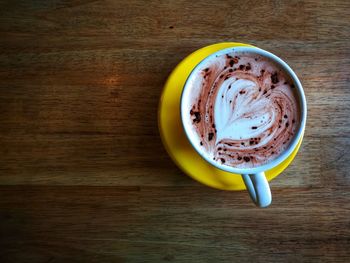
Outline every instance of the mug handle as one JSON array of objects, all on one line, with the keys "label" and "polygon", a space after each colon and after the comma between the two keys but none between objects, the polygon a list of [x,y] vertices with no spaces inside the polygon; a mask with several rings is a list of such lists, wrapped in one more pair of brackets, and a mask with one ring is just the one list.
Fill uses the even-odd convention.
[{"label": "mug handle", "polygon": [[257,206],[262,207],[266,207],[270,205],[271,203],[272,198],[270,188],[264,172],[259,172],[261,173],[251,174],[242,174],[242,177],[250,196],[253,201]]}]

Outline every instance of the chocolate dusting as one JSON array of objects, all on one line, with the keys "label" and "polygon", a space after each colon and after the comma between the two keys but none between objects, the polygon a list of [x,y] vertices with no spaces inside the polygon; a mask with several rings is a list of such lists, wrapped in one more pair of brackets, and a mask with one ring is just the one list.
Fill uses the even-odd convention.
[{"label": "chocolate dusting", "polygon": [[277,84],[279,82],[277,74],[277,72],[275,72],[275,73],[271,75],[271,81],[273,84]]},{"label": "chocolate dusting", "polygon": [[249,162],[250,161],[250,157],[246,156],[243,157],[243,158],[245,162]]},{"label": "chocolate dusting", "polygon": [[201,121],[201,117],[200,112],[193,112],[191,109],[192,113],[192,116],[193,114],[195,118],[193,120],[194,123],[199,123]]}]

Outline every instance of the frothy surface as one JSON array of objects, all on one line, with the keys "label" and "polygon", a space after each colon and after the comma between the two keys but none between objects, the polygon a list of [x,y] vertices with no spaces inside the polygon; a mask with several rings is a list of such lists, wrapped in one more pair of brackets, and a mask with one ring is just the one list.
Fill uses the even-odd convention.
[{"label": "frothy surface", "polygon": [[294,86],[288,75],[269,59],[253,53],[235,53],[218,56],[206,63],[192,80],[190,96],[190,106],[188,104],[189,124],[198,138],[198,142],[209,157],[221,164],[241,168],[250,168],[260,166],[278,157],[288,146],[299,125],[300,114],[294,91]]}]

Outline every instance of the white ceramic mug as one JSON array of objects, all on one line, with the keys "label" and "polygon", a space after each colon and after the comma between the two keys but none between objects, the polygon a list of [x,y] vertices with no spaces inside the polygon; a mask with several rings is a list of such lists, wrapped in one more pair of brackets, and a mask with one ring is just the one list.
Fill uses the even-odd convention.
[{"label": "white ceramic mug", "polygon": [[[272,198],[270,188],[264,172],[277,166],[289,157],[297,146],[302,137],[306,124],[307,108],[305,95],[301,84],[298,78],[292,69],[281,59],[275,55],[262,49],[255,47],[233,47],[220,50],[210,55],[201,61],[192,71],[187,79],[182,92],[180,109],[181,113],[182,124],[188,139],[194,149],[199,153],[201,157],[214,166],[222,170],[235,174],[241,174],[244,182],[251,198],[258,207],[267,207],[271,202]],[[189,131],[191,127],[187,127],[184,120],[188,118],[188,107],[190,98],[189,94],[193,85],[191,83],[195,77],[202,68],[204,63],[216,56],[224,55],[233,52],[247,52],[260,55],[268,58],[273,61],[290,76],[295,86],[300,112],[300,119],[299,126],[287,149],[282,152],[278,157],[271,161],[258,167],[250,168],[237,168],[225,165],[222,165],[208,157],[202,148],[197,144],[193,143],[193,134]]]}]

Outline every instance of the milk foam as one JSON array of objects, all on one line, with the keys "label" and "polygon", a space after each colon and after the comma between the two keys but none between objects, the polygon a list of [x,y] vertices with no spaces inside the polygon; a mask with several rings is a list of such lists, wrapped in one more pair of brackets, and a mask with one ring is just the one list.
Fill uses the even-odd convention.
[{"label": "milk foam", "polygon": [[[216,97],[214,110],[215,122],[217,133],[216,141],[218,142],[225,138],[234,140],[247,139],[258,136],[261,132],[261,131],[271,127],[271,118],[273,122],[275,118],[273,111],[272,116],[265,110],[269,102],[268,100],[263,98],[252,105],[250,105],[250,94],[258,90],[258,88],[253,81],[243,79],[237,80],[230,78],[224,82],[224,83],[220,88],[217,96]],[[238,95],[240,90],[245,90],[247,96],[242,96]],[[244,114],[251,113],[250,118]],[[257,127],[257,129],[252,129],[252,127]],[[231,86],[230,90],[227,86]]]},{"label": "milk foam", "polygon": [[192,80],[192,88],[189,94],[188,107],[189,116],[188,123],[206,155],[221,164],[241,168],[257,167],[274,159],[288,147],[299,123],[299,109],[297,105],[297,100],[293,91],[293,84],[287,74],[283,71],[273,62],[268,59],[255,54],[243,53],[238,54],[232,52],[215,58],[205,63]]}]

